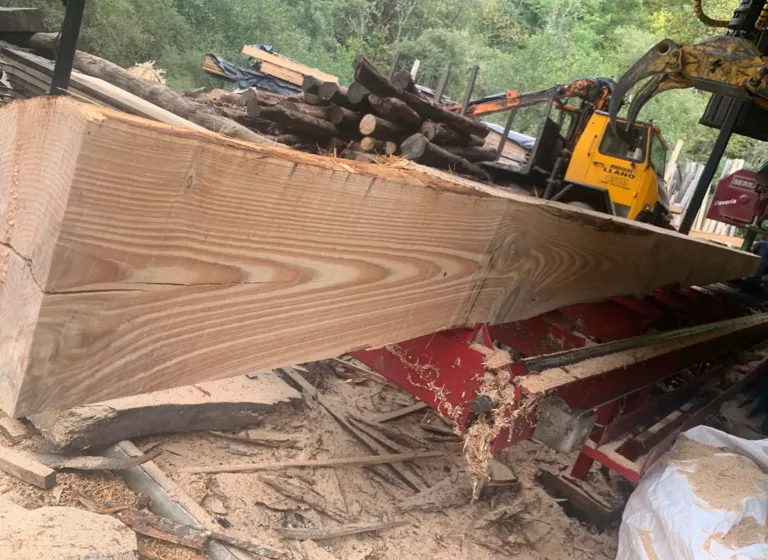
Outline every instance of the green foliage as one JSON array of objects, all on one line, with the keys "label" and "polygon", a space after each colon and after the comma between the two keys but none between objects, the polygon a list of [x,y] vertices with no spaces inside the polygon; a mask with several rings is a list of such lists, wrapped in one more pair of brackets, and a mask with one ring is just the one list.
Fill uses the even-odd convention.
[{"label": "green foliage", "polygon": [[[691,0],[291,0],[88,0],[80,47],[126,67],[150,59],[166,70],[170,86],[189,90],[213,83],[201,70],[202,56],[210,51],[242,65],[250,62],[240,54],[244,43],[272,44],[276,51],[351,81],[353,56],[362,52],[386,72],[396,52],[403,53],[399,69],[409,68],[417,58],[421,61],[418,82],[434,88],[448,62],[453,68],[446,94],[458,100],[462,96],[469,70],[476,63],[481,69],[474,94],[481,95],[513,89],[521,92],[543,89],[581,77],[604,76],[617,79],[652,46],[667,36],[678,42],[694,41],[722,32],[703,25],[694,17]],[[710,96],[691,90],[668,92],[652,100],[639,116],[659,123],[670,145],[681,138],[685,143],[681,161],[706,159],[717,132],[697,124]],[[745,158],[751,168],[768,159],[768,145],[737,137],[730,143],[727,156]],[[57,31],[63,15],[61,0],[11,0],[10,5],[38,6],[44,9],[46,26]],[[737,0],[704,0],[704,9],[711,18],[729,20]],[[522,131],[535,130],[539,113],[520,111],[514,127]],[[504,122],[504,115],[493,120]]]}]

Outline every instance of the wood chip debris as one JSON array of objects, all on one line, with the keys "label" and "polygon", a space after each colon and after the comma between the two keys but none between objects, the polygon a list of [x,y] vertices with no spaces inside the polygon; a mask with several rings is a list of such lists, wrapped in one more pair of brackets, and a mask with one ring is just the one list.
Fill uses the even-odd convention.
[{"label": "wood chip debris", "polygon": [[363,533],[380,531],[402,526],[409,524],[409,522],[404,520],[366,524],[355,524],[345,525],[330,529],[323,529],[283,528],[278,530],[281,535],[287,538],[302,540],[326,540],[348,536]]},{"label": "wood chip debris", "polygon": [[265,547],[253,542],[228,536],[217,532],[198,529],[184,524],[178,523],[144,510],[128,509],[117,513],[117,517],[139,534],[182,545],[198,550],[204,551],[210,539],[229,544],[255,554],[258,558],[280,559],[289,557],[286,553]]},{"label": "wood chip debris", "polygon": [[374,455],[323,460],[302,460],[278,462],[252,463],[181,468],[177,472],[198,474],[205,473],[238,473],[255,472],[265,470],[279,470],[292,468],[363,466],[399,463],[417,460],[443,457],[447,454],[442,451],[426,451],[385,455]]}]

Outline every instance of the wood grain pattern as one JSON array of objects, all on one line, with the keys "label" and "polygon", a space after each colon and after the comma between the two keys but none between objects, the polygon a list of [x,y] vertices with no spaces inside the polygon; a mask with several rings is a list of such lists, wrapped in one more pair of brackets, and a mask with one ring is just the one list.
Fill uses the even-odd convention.
[{"label": "wood grain pattern", "polygon": [[498,323],[531,317],[561,306],[647,292],[665,284],[704,284],[754,273],[758,258],[648,226],[517,195],[410,163],[401,167],[378,166],[310,155],[278,147],[255,145],[157,123],[61,98],[15,102],[0,111],[0,394],[3,409],[15,417],[340,355],[354,348],[384,345],[441,330],[486,321]]}]

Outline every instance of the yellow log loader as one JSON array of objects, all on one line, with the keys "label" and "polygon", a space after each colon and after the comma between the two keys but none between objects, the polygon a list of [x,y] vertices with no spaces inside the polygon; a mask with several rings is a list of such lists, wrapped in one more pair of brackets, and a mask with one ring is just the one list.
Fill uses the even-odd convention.
[{"label": "yellow log loader", "polygon": [[[566,85],[558,85],[547,90],[525,93],[511,91],[472,100],[464,111],[465,116],[476,117],[538,105],[547,105],[536,138],[524,165],[518,167],[502,161],[486,165],[494,168],[497,176],[506,170],[512,184],[531,188],[537,196],[661,226],[668,226],[670,219],[669,204],[664,179],[667,145],[658,126],[651,122],[634,122],[627,133],[612,128],[606,110],[613,97],[614,82],[605,78],[595,79],[580,79]],[[448,108],[459,113],[462,108],[460,104]],[[569,104],[575,99],[579,105]]]}]

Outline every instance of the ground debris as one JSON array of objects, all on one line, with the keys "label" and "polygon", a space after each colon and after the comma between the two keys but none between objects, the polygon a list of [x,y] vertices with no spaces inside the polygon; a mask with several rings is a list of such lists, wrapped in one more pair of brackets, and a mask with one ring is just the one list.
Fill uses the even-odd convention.
[{"label": "ground debris", "polygon": [[1,551],[3,557],[15,560],[68,560],[76,558],[86,558],[94,560],[135,560],[137,551],[137,541],[133,532],[114,518],[67,507],[46,507],[33,510],[27,510],[4,499],[0,499],[0,543],[3,543]]},{"label": "ground debris", "polygon": [[[586,526],[566,516],[561,506],[535,482],[543,463],[553,470],[564,470],[574,462],[576,456],[560,454],[532,441],[523,441],[495,455],[502,468],[495,470],[491,461],[492,478],[508,484],[498,488],[488,482],[479,499],[473,503],[466,462],[456,444],[430,443],[436,451],[444,451],[444,457],[418,463],[419,470],[431,487],[416,495],[403,486],[388,484],[364,469],[338,465],[280,472],[297,485],[311,487],[322,501],[344,515],[349,522],[337,522],[304,503],[298,502],[260,481],[263,476],[274,477],[278,472],[255,472],[198,474],[186,471],[201,465],[226,465],[233,457],[208,434],[163,436],[163,442],[172,441],[183,449],[183,455],[164,454],[157,459],[164,471],[200,503],[212,487],[228,508],[226,519],[232,526],[225,533],[242,538],[257,534],[266,547],[282,548],[289,542],[292,551],[299,550],[299,540],[285,541],[280,528],[326,531],[337,525],[408,518],[412,525],[377,533],[376,538],[360,537],[328,539],[310,552],[293,552],[299,560],[325,560],[341,558],[378,560],[387,558],[453,560],[456,556],[500,560],[514,554],[517,560],[607,560],[615,549],[617,533],[594,535]],[[252,447],[260,464],[320,461],[325,457],[353,457],[360,454],[360,443],[319,404],[314,407],[277,410],[264,417],[258,429],[294,438],[303,449]],[[317,393],[323,402],[340,414],[373,424],[380,414],[414,402],[411,396],[398,388],[377,383],[349,384],[331,373],[325,376]],[[419,414],[391,419],[386,427],[423,441]],[[526,510],[475,529],[474,524],[487,514],[511,506],[524,501]],[[458,489],[453,499],[458,505],[439,506],[440,499],[425,499],[434,491]],[[572,543],[584,550],[606,550],[605,557],[588,554],[573,547]],[[401,445],[405,444],[382,430],[383,435]],[[514,473],[503,466],[514,465]],[[382,456],[368,455],[378,461]],[[400,511],[403,503],[408,511]]]},{"label": "ground debris", "polygon": [[173,521],[144,510],[132,509],[117,513],[117,517],[125,524],[138,533],[154,538],[182,545],[198,550],[205,550],[210,538],[214,540],[235,546],[264,558],[285,558],[289,557],[283,552],[273,550],[252,542],[228,536],[221,533],[199,529]]},{"label": "ground debris", "polygon": [[227,440],[249,445],[280,448],[300,448],[296,440],[279,435],[262,433],[258,435],[253,435],[249,432],[246,436],[232,434],[216,431],[209,431],[208,433],[213,436]]},{"label": "ground debris", "polygon": [[464,474],[457,477],[450,476],[439,482],[432,487],[402,501],[398,505],[398,510],[402,512],[416,511],[435,512],[468,504],[472,497],[472,487],[469,478]]},{"label": "ground debris", "polygon": [[295,501],[305,504],[315,510],[339,522],[344,522],[348,521],[348,515],[331,504],[320,494],[310,486],[298,480],[293,480],[285,476],[279,477],[271,477],[261,476],[260,480],[281,494]]},{"label": "ground debris", "polygon": [[326,540],[348,536],[363,533],[380,531],[402,526],[409,524],[409,522],[404,520],[386,522],[362,524],[352,524],[340,526],[328,529],[312,529],[290,528],[283,528],[279,529],[280,534],[287,538],[302,540]]},{"label": "ground debris", "polygon": [[50,453],[31,452],[27,452],[30,458],[54,469],[95,470],[108,470],[113,471],[129,469],[147,462],[159,456],[162,450],[158,449],[138,457],[125,458],[118,458],[98,456],[81,456]]}]

